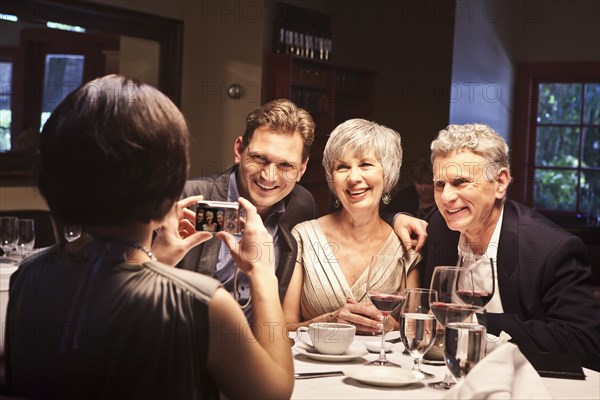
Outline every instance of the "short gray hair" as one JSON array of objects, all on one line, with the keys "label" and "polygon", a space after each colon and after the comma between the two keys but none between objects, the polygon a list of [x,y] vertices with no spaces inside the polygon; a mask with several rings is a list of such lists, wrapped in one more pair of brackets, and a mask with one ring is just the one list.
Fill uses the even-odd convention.
[{"label": "short gray hair", "polygon": [[383,166],[384,193],[389,193],[396,185],[399,179],[402,162],[402,149],[401,138],[399,133],[385,126],[362,119],[350,119],[337,126],[330,135],[324,150],[322,163],[325,171],[329,188],[334,193],[332,176],[335,162],[339,160],[348,149],[352,149],[354,155],[359,156],[364,155],[368,150],[373,149],[377,160]]},{"label": "short gray hair", "polygon": [[[494,131],[490,126],[483,124],[467,124],[463,125],[450,125],[440,131],[436,139],[431,142],[431,160],[433,164],[435,158],[439,156],[446,156],[451,153],[462,149],[466,149],[485,158],[488,163],[494,166],[492,169],[495,174],[502,168],[506,168],[510,172],[509,148],[503,137]],[[494,180],[495,176],[486,176],[486,180]]]}]

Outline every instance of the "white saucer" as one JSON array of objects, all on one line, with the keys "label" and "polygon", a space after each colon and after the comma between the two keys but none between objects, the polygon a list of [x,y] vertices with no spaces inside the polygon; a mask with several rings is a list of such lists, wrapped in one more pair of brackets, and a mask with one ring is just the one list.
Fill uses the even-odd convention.
[{"label": "white saucer", "polygon": [[421,374],[414,374],[411,370],[407,369],[393,367],[379,366],[360,365],[348,368],[343,372],[346,376],[366,384],[378,386],[397,387],[409,385],[420,381],[425,377]]},{"label": "white saucer", "polygon": [[[381,340],[375,340],[373,341],[364,341],[362,342],[366,347],[369,352],[376,353],[380,353],[381,345]],[[385,343],[384,341],[384,350],[386,353],[392,351],[394,344],[386,341]]]},{"label": "white saucer", "polygon": [[368,354],[368,352],[364,345],[361,342],[355,341],[348,349],[344,354],[338,355],[333,355],[323,354],[319,353],[312,349],[308,348],[301,343],[298,343],[296,346],[297,352],[301,354],[313,359],[321,361],[338,362],[350,361],[356,358],[361,357]]}]

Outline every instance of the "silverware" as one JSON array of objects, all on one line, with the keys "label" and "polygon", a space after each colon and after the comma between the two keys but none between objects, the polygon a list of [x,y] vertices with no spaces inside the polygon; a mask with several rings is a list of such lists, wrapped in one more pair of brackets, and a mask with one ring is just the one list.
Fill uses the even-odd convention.
[{"label": "silverware", "polygon": [[313,372],[299,373],[295,373],[295,378],[298,379],[307,379],[325,377],[339,376],[343,376],[345,374],[341,371],[330,371],[326,372]]}]

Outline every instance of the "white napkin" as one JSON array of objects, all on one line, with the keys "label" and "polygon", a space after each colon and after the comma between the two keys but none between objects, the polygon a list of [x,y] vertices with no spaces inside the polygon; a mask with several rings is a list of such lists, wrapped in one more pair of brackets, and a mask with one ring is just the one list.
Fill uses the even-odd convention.
[{"label": "white napkin", "polygon": [[514,344],[508,343],[502,345],[482,360],[472,369],[464,380],[460,382],[443,397],[443,399],[546,399],[552,398],[538,374],[533,367]]},{"label": "white napkin", "polygon": [[497,348],[506,343],[510,341],[513,338],[509,334],[504,331],[501,331],[500,335],[496,336],[492,334],[487,333],[487,341],[486,354],[489,354]]}]

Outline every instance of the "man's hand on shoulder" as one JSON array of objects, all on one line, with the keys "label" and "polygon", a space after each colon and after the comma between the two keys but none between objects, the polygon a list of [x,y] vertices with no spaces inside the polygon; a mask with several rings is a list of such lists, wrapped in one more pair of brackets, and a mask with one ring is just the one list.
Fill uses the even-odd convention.
[{"label": "man's hand on shoulder", "polygon": [[393,228],[396,234],[404,245],[407,250],[421,251],[427,239],[427,230],[428,223],[424,220],[419,219],[407,214],[399,213],[394,216]]}]

